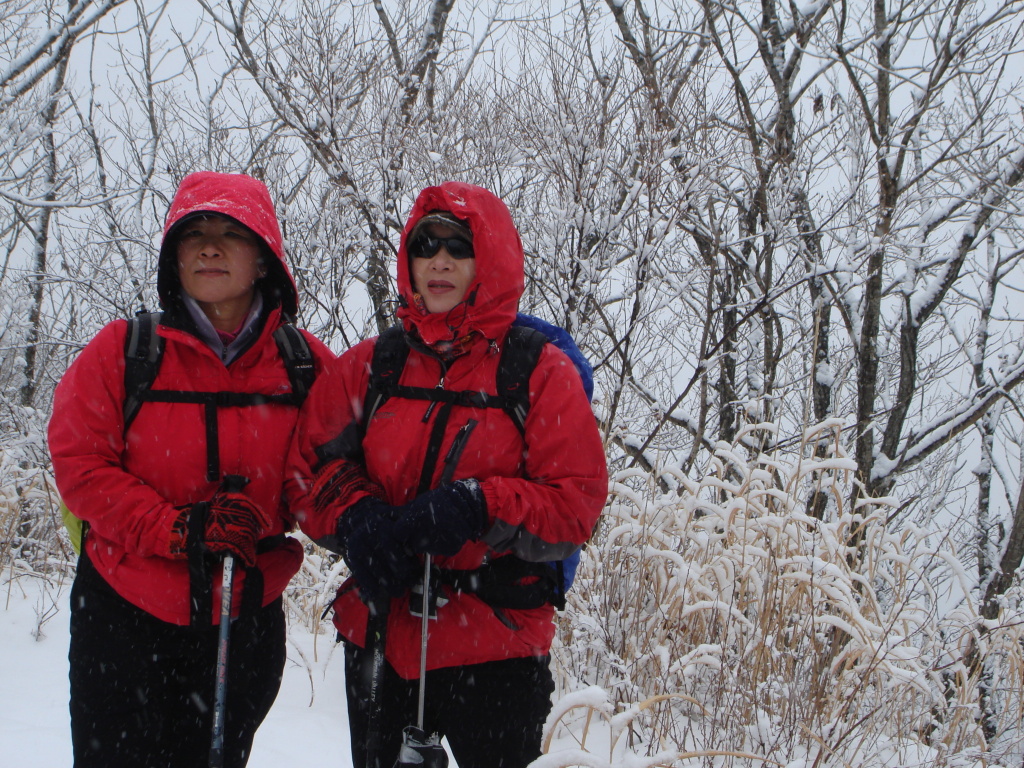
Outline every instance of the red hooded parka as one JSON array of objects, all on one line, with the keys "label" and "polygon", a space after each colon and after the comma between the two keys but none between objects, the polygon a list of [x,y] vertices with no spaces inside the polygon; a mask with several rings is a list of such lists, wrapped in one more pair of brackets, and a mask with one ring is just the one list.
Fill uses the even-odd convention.
[{"label": "red hooded parka", "polygon": [[[530,405],[524,439],[509,416],[499,409],[456,406],[441,441],[440,456],[445,457],[456,434],[472,418],[478,422],[466,443],[452,479],[477,478],[487,501],[489,524],[481,540],[468,542],[455,556],[434,558],[440,568],[473,570],[486,558],[511,552],[533,560],[539,552],[571,549],[587,540],[606,501],[608,477],[602,442],[581,381],[569,359],[552,344],[547,344],[530,379]],[[400,385],[495,392],[500,351],[515,317],[524,282],[523,248],[509,211],[501,200],[484,188],[451,182],[421,192],[404,231],[398,255],[398,287],[403,307],[398,312],[406,330],[430,345],[474,335],[467,351],[450,362],[445,373],[440,359],[414,343],[400,379]],[[359,479],[348,483],[327,514],[299,513],[302,529],[315,540],[331,536],[344,510],[366,495],[382,495],[389,504],[404,504],[415,495],[436,410],[429,416],[430,402],[391,397],[374,413],[361,446],[350,446],[348,459]],[[547,654],[554,632],[552,605],[527,610],[493,609],[474,595],[447,590],[436,621],[431,621],[427,669]],[[290,460],[289,480],[307,486],[319,463],[318,448],[345,443],[362,411],[375,338],[355,346],[328,367],[307,399]],[[414,295],[407,256],[408,235],[425,213],[446,210],[467,223],[472,231],[477,273],[463,303],[446,313],[428,314]],[[391,602],[385,657],[402,677],[412,679],[419,675],[420,620],[409,614],[407,596]],[[368,613],[350,579],[336,599],[334,624],[347,639],[363,646]],[[438,486],[444,466],[438,461],[431,488]]]},{"label": "red hooded parka", "polygon": [[[190,617],[188,561],[170,557],[172,527],[181,506],[209,500],[220,483],[206,480],[207,438],[202,404],[145,402],[125,433],[123,420],[126,320],[117,320],[104,327],[73,362],[56,389],[48,436],[56,481],[65,504],[89,525],[84,549],[100,574],[123,598],[165,622],[187,626]],[[184,178],[167,215],[158,271],[158,290],[164,315],[155,332],[165,339],[163,356],[152,390],[285,394],[292,388],[272,333],[295,314],[298,294],[285,262],[281,235],[270,196],[264,184],[245,175],[199,172]],[[264,240],[267,275],[256,284],[264,299],[264,323],[253,343],[226,367],[209,345],[196,336],[181,302],[174,229],[185,218],[198,212],[214,212],[233,218],[251,229]],[[273,537],[293,528],[293,510],[305,501],[283,492],[285,459],[298,416],[294,406],[272,405],[217,408],[219,455],[222,474],[244,475],[250,481],[244,491],[264,513],[261,538]],[[279,597],[303,560],[300,543],[288,537],[257,557],[264,579],[264,606]],[[319,371],[334,356],[319,340],[304,332]],[[243,592],[243,573],[236,573],[236,611]],[[215,590],[220,584],[219,571],[213,573]]]}]

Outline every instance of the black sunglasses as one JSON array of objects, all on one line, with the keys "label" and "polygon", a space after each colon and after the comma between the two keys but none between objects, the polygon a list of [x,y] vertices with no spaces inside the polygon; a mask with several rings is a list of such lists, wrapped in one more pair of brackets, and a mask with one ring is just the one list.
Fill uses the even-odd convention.
[{"label": "black sunglasses", "polygon": [[451,257],[458,260],[470,258],[474,258],[474,252],[472,244],[460,237],[443,238],[428,235],[419,237],[409,245],[408,251],[413,258],[431,258],[443,247],[447,250]]}]

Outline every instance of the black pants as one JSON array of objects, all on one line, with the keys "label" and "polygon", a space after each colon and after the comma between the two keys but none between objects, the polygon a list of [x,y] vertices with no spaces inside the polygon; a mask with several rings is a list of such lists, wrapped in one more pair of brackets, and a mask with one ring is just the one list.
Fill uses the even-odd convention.
[{"label": "black pants", "polygon": [[[218,633],[217,627],[194,629],[163,622],[122,599],[101,577],[86,557],[82,557],[71,594],[70,709],[75,768],[198,768],[209,763]],[[242,768],[248,759],[256,730],[268,712],[279,690],[285,658],[285,622],[280,599],[251,616],[237,619],[231,627],[224,738],[225,767]]]},{"label": "black pants", "polygon": [[[549,666],[549,656],[512,659],[436,670],[426,673],[425,732],[445,735],[460,768],[523,768],[540,755],[543,724],[550,710],[554,685]],[[382,768],[392,768],[398,755],[403,727],[416,724],[419,680],[405,681],[385,662],[385,674],[381,691],[382,711],[378,725],[380,742],[378,765]],[[346,687],[354,766],[361,768],[367,764],[366,746],[369,724],[370,652],[346,643]]]}]

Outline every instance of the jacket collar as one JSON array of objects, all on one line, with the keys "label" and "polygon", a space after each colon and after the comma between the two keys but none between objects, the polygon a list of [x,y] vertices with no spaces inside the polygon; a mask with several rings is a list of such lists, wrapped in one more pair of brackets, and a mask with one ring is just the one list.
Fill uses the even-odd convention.
[{"label": "jacket collar", "polygon": [[188,295],[182,295],[184,305],[191,318],[196,330],[196,336],[206,343],[227,366],[253,343],[259,335],[261,325],[259,321],[264,305],[262,294],[256,292],[252,306],[238,334],[226,345],[198,303]]}]

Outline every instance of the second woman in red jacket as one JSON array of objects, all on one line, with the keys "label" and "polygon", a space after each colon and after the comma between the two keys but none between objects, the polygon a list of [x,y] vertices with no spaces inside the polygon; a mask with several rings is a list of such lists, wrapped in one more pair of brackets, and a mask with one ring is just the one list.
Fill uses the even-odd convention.
[{"label": "second woman in red jacket", "polygon": [[[436,619],[429,622],[425,730],[444,734],[461,768],[518,768],[536,758],[553,688],[548,656],[555,629],[551,602],[508,599],[507,589],[533,562],[563,558],[588,539],[606,499],[607,471],[601,438],[580,380],[568,358],[552,344],[545,345],[529,380],[529,406],[523,432],[502,408],[483,407],[473,394],[495,395],[498,368],[524,286],[524,255],[519,235],[503,202],[487,190],[464,183],[446,183],[420,193],[403,234],[397,267],[403,342],[409,348],[395,392],[368,415],[363,409],[378,339],[364,341],[339,358],[316,383],[302,415],[288,471],[310,487],[313,506],[299,521],[307,534],[342,551],[355,578],[344,584],[335,603],[335,624],[346,643],[346,673],[354,765],[365,766],[368,733],[380,735],[379,765],[391,767],[397,755],[403,727],[416,722],[422,627],[408,589],[422,577],[422,557],[432,554],[439,568]],[[368,605],[387,614],[384,688],[371,692],[372,650],[367,643]],[[494,585],[500,573],[509,583]]]}]

